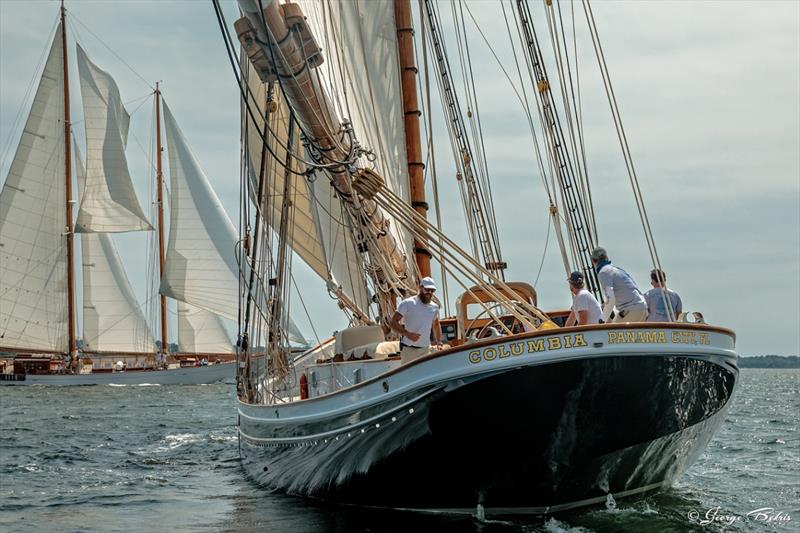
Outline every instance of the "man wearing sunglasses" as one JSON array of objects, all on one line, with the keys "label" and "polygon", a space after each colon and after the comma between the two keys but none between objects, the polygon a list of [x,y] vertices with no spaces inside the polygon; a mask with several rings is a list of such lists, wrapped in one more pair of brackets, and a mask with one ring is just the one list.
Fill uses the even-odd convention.
[{"label": "man wearing sunglasses", "polygon": [[401,359],[402,365],[430,353],[431,335],[438,346],[441,346],[441,330],[438,316],[439,306],[431,300],[436,289],[433,278],[425,277],[421,279],[418,294],[402,301],[399,305],[389,324],[390,328],[400,335]]}]

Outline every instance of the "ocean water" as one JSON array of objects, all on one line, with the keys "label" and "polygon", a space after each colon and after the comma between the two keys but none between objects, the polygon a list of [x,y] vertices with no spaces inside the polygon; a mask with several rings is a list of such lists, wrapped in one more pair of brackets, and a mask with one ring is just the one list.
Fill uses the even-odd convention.
[{"label": "ocean water", "polygon": [[478,532],[645,531],[800,531],[800,371],[745,369],[727,420],[704,454],[671,490],[636,500],[608,501],[606,505],[547,518],[480,521],[471,517],[377,510],[333,505],[272,492],[247,480],[238,464],[234,386],[228,385],[181,387],[0,387],[0,531],[27,532],[71,531],[343,531],[474,531]]}]

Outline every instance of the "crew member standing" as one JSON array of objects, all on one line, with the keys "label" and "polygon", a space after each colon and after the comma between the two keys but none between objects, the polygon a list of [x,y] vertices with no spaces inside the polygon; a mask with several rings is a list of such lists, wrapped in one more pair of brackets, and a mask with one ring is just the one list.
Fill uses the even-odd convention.
[{"label": "crew member standing", "polygon": [[401,335],[400,341],[401,353],[401,363],[405,364],[429,353],[432,333],[437,346],[441,346],[441,330],[438,317],[439,306],[431,300],[436,290],[434,280],[428,276],[421,279],[418,295],[402,300],[389,323],[391,329]]},{"label": "crew member standing", "polygon": [[616,312],[613,322],[617,323],[626,322],[644,322],[647,315],[647,305],[641,292],[636,284],[627,272],[611,263],[604,248],[598,247],[593,250],[591,254],[592,263],[596,269],[598,281],[604,292],[606,300],[603,309],[602,320],[607,323],[615,306]]}]

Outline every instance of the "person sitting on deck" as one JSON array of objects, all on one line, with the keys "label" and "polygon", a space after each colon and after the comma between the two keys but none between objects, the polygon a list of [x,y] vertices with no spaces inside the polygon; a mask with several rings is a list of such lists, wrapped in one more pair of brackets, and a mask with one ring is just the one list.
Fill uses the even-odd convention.
[{"label": "person sitting on deck", "polygon": [[573,303],[570,314],[565,322],[565,326],[596,324],[600,322],[601,314],[601,307],[595,296],[584,288],[585,283],[584,276],[581,272],[576,271],[571,273],[568,279],[569,286],[573,296]]},{"label": "person sitting on deck", "polygon": [[418,295],[402,300],[389,323],[389,327],[400,335],[401,363],[405,364],[429,353],[432,333],[437,346],[441,346],[441,330],[438,317],[439,306],[431,300],[436,289],[433,278],[425,277],[421,279]]},{"label": "person sitting on deck", "polygon": [[644,322],[647,315],[647,307],[644,297],[636,284],[628,273],[611,263],[604,248],[598,247],[591,252],[591,260],[596,270],[599,283],[605,294],[605,304],[603,308],[602,320],[607,323],[616,305],[616,314],[613,320],[614,323],[631,322]]},{"label": "person sitting on deck", "polygon": [[668,301],[672,309],[672,320],[676,320],[682,311],[682,302],[680,296],[675,292],[664,286],[666,279],[665,273],[661,270],[657,269],[653,269],[650,273],[652,289],[648,290],[644,295],[648,309],[647,322],[671,322],[664,301]]}]

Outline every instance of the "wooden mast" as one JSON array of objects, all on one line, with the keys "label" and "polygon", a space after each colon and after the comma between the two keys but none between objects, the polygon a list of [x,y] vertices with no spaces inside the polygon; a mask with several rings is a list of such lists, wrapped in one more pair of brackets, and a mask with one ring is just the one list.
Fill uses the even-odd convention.
[{"label": "wooden mast", "polygon": [[68,295],[68,325],[69,337],[68,354],[75,364],[74,358],[76,354],[75,321],[74,254],[73,248],[74,232],[72,216],[71,152],[71,130],[70,107],[66,27],[66,11],[62,0],[61,7],[62,51],[64,97],[65,165],[66,202],[65,207],[66,220]]},{"label": "wooden mast", "polygon": [[[414,209],[423,217],[427,216],[428,205],[425,199],[424,176],[424,163],[422,159],[419,118],[421,113],[418,106],[417,87],[417,70],[414,57],[414,33],[410,0],[394,0],[394,6],[402,89],[405,133],[411,203]],[[431,255],[427,247],[427,240],[415,238],[414,247],[416,261],[421,278],[431,275],[430,261]]]},{"label": "wooden mast", "polygon": [[[162,152],[160,123],[161,105],[161,95],[158,82],[157,81],[155,93],[156,113],[156,150],[157,188],[158,232],[159,254],[159,279],[163,278],[165,262],[164,240],[163,191]],[[166,297],[160,293],[161,340],[161,350],[163,354],[169,354],[169,347],[167,341],[167,326]]]}]

